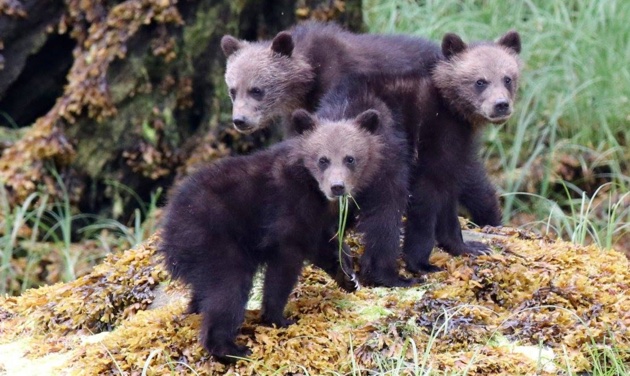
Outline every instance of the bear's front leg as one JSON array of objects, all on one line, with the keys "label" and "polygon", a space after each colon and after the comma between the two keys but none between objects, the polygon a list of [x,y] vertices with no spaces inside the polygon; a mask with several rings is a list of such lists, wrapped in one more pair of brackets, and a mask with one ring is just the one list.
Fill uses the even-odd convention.
[{"label": "bear's front leg", "polygon": [[475,159],[465,166],[463,173],[463,185],[458,199],[460,204],[467,210],[471,218],[472,222],[481,227],[488,225],[493,226],[501,226],[501,211],[495,188],[488,178],[484,166],[479,160]]},{"label": "bear's front leg", "polygon": [[399,275],[397,259],[400,253],[400,230],[402,223],[402,214],[406,200],[387,199],[389,191],[377,198],[366,201],[371,205],[364,204],[360,206],[358,230],[364,234],[365,251],[360,260],[360,274],[362,282],[368,285],[391,287],[406,287],[418,283],[418,280],[405,278]]},{"label": "bear's front leg", "polygon": [[419,190],[413,194],[408,205],[407,216],[404,233],[403,256],[406,265],[406,269],[413,273],[428,273],[441,271],[441,268],[430,263],[429,259],[435,244],[435,235],[438,212],[440,210],[439,199],[439,194],[430,194],[425,190]]},{"label": "bear's front leg", "polygon": [[316,266],[325,271],[329,276],[335,280],[339,287],[349,292],[356,291],[360,286],[353,267],[353,263],[351,254],[351,250],[347,244],[343,242],[341,252],[339,249],[339,239],[331,229],[330,231],[323,231],[317,252],[308,255],[308,259]]}]

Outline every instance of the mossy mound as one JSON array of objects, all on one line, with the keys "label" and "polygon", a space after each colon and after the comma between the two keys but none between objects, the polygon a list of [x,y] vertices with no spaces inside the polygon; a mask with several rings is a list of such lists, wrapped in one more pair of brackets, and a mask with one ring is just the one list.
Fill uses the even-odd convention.
[{"label": "mossy mound", "polygon": [[[22,361],[39,364],[54,352],[58,358],[48,371],[59,374],[87,375],[116,373],[139,374],[145,369],[148,374],[234,374],[243,375],[278,374],[322,374],[332,371],[342,374],[368,374],[370,370],[398,369],[410,374],[422,367],[436,372],[468,370],[468,374],[554,374],[568,367],[573,371],[589,371],[594,351],[613,348],[623,362],[630,362],[630,270],[628,260],[620,253],[558,241],[552,242],[508,229],[484,235],[497,251],[490,256],[453,258],[440,252],[432,260],[446,271],[430,275],[422,286],[405,289],[363,288],[352,295],[340,291],[326,275],[315,268],[307,266],[286,310],[298,323],[284,330],[257,326],[258,311],[249,311],[238,340],[252,348],[253,356],[230,367],[214,362],[197,342],[201,316],[184,314],[187,298],[186,289],[176,283],[163,282],[168,278],[154,252],[159,237],[155,236],[141,246],[109,258],[92,273],[76,281],[28,291],[20,297],[0,299],[0,352],[19,342],[31,350],[22,353]],[[10,375],[17,358],[13,356],[9,363],[0,357],[0,364]]]}]

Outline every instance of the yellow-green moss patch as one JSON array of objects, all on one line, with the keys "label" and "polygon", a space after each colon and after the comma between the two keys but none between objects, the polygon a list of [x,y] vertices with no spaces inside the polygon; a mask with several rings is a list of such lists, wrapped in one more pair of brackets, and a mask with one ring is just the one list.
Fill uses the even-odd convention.
[{"label": "yellow-green moss patch", "polygon": [[[115,373],[140,374],[144,368],[149,375],[192,374],[191,368],[200,375],[225,373],[243,375],[306,373],[313,375],[334,371],[344,374],[359,370],[374,370],[384,366],[399,366],[411,373],[423,367],[438,371],[466,371],[473,375],[526,374],[554,374],[569,364],[573,371],[589,370],[590,350],[597,346],[610,345],[618,349],[622,361],[630,362],[630,274],[628,260],[620,253],[560,241],[554,242],[504,230],[489,241],[500,252],[488,256],[453,258],[438,251],[431,260],[447,270],[428,276],[426,285],[405,289],[364,288],[353,294],[343,293],[323,272],[307,266],[287,306],[287,314],[298,322],[284,330],[257,325],[258,311],[249,311],[238,339],[253,349],[251,358],[229,367],[215,362],[197,342],[201,316],[185,314],[187,293],[180,285],[158,290],[169,295],[154,309],[148,309],[159,283],[167,278],[154,253],[158,238],[154,237],[141,246],[108,259],[91,274],[71,283],[31,290],[20,297],[0,299],[0,334],[5,341],[29,338],[33,347],[70,355],[63,366],[64,373],[82,375]],[[35,363],[48,353],[44,350],[26,354]],[[112,329],[98,337],[88,337],[88,329],[93,332]]]}]

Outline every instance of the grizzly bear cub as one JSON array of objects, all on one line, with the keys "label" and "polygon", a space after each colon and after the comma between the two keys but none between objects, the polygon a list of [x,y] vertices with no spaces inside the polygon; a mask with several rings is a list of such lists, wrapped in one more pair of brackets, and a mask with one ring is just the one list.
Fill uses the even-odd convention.
[{"label": "grizzly bear cub", "polygon": [[367,108],[372,108],[388,116],[381,116],[388,121],[383,121],[379,133],[388,140],[386,150],[377,155],[371,154],[370,159],[381,159],[366,161],[369,166],[378,166],[378,173],[370,186],[353,196],[353,202],[357,205],[351,207],[350,217],[357,229],[363,236],[364,251],[360,259],[360,279],[363,284],[374,286],[399,287],[410,286],[418,281],[414,279],[408,279],[400,276],[397,259],[400,254],[400,241],[402,218],[405,212],[409,194],[409,173],[410,159],[407,144],[407,139],[404,126],[417,127],[420,120],[394,104],[389,108],[373,90],[350,91],[351,87],[344,84],[345,80],[333,88],[322,99],[316,114],[317,118],[332,121],[342,121],[346,118],[355,116]]},{"label": "grizzly bear cub", "polygon": [[518,55],[521,49],[520,35],[510,30],[495,43],[483,42],[467,45],[456,34],[445,34],[442,43],[443,59],[437,64],[430,77],[421,80],[419,87],[421,97],[418,104],[422,120],[417,148],[417,161],[412,168],[412,179],[411,196],[408,208],[403,251],[408,270],[415,272],[440,270],[429,262],[429,257],[436,241],[439,246],[453,255],[487,253],[487,245],[475,242],[464,243],[457,215],[458,202],[468,209],[474,221],[494,225],[500,224],[500,212],[494,188],[488,179],[483,163],[479,159],[479,138],[482,127],[488,123],[503,123],[511,117],[520,75],[520,62]]},{"label": "grizzly bear cub", "polygon": [[226,158],[191,175],[174,192],[166,209],[160,250],[165,256],[167,268],[174,277],[192,286],[192,298],[189,309],[202,314],[201,342],[208,351],[224,362],[249,354],[247,347],[234,343],[237,332],[244,318],[245,307],[255,272],[261,265],[265,266],[261,322],[282,327],[291,323],[282,313],[300,273],[304,260],[309,260],[324,269],[348,290],[354,289],[353,277],[347,257],[340,263],[336,236],[338,217],[338,198],[345,194],[359,197],[374,185],[383,183],[382,168],[399,147],[388,138],[388,115],[372,110],[363,111],[352,119],[333,121],[315,118],[302,109],[292,115],[292,124],[299,136],[248,156]]},{"label": "grizzly bear cub", "polygon": [[457,215],[457,206],[460,202],[478,223],[500,225],[500,213],[495,191],[478,156],[480,131],[485,123],[503,123],[511,116],[519,78],[520,64],[518,57],[521,48],[519,33],[507,32],[497,43],[483,42],[468,46],[455,34],[446,34],[443,40],[443,57],[437,64],[431,75],[416,74],[396,75],[381,74],[371,75],[349,75],[335,87],[336,101],[342,104],[370,93],[384,102],[395,116],[394,124],[407,138],[407,163],[410,167],[410,196],[408,205],[403,252],[408,269],[413,272],[429,272],[439,270],[428,261],[435,243],[453,255],[486,253],[489,249],[484,244],[476,242],[464,243]]},{"label": "grizzly bear cub", "polygon": [[284,126],[283,132],[290,135],[292,131],[288,126],[290,115],[295,109],[304,108],[312,112],[316,109],[321,98],[348,74],[407,73],[411,72],[427,74],[441,55],[438,46],[424,39],[402,35],[354,34],[331,23],[306,22],[289,30],[278,33],[272,41],[249,42],[227,35],[222,38],[221,47],[227,59],[225,79],[233,105],[233,125],[239,132],[250,133],[269,126],[278,118]]},{"label": "grizzly bear cub", "polygon": [[[429,75],[419,73],[403,74],[351,74],[342,79],[322,101],[322,110],[336,102],[341,108],[366,96],[373,96],[383,101],[394,115],[394,125],[407,139],[407,150],[398,152],[410,167],[410,193],[403,251],[408,270],[415,272],[432,272],[440,269],[428,262],[435,243],[453,255],[485,253],[489,251],[487,246],[478,242],[464,243],[457,215],[458,203],[468,210],[474,222],[481,225],[500,225],[501,217],[496,193],[479,158],[479,136],[485,123],[503,123],[511,117],[520,73],[519,53],[521,49],[520,36],[513,30],[501,37],[497,43],[479,42],[468,46],[456,34],[445,34],[442,43],[443,55]],[[369,241],[365,252],[382,260],[391,259],[392,251],[380,243],[381,252],[370,253]],[[383,231],[373,231],[380,237]]]}]

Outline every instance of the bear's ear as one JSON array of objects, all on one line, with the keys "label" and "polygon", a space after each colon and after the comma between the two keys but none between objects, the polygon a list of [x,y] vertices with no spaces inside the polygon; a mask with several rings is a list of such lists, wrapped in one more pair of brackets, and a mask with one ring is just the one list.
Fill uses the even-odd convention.
[{"label": "bear's ear", "polygon": [[284,31],[279,33],[278,33],[272,42],[271,48],[274,52],[284,56],[291,57],[294,46],[293,40],[291,34],[288,32]]},{"label": "bear's ear", "polygon": [[520,54],[521,50],[521,41],[519,33],[515,30],[511,30],[501,37],[497,43],[501,45],[510,49],[517,54]]},{"label": "bear's ear", "polygon": [[294,129],[298,134],[302,134],[315,128],[315,120],[311,114],[307,111],[303,109],[298,109],[293,112],[291,122]]},{"label": "bear's ear", "polygon": [[380,125],[380,113],[373,109],[365,111],[357,116],[355,120],[360,127],[366,130],[371,133],[375,133],[378,129]]},{"label": "bear's ear", "polygon": [[449,59],[453,56],[464,51],[467,47],[466,43],[457,35],[453,33],[446,33],[443,38],[442,43],[442,52],[447,59]]},{"label": "bear's ear", "polygon": [[225,56],[228,57],[230,56],[242,47],[242,43],[236,38],[230,35],[224,35],[221,40],[221,47]]}]

